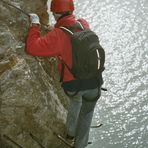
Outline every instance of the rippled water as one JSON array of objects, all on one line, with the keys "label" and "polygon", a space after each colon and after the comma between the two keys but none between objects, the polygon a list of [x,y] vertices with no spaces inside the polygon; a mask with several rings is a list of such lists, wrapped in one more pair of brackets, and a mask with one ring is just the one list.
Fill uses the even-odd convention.
[{"label": "rippled water", "polygon": [[90,0],[75,0],[76,6],[76,10],[75,12],[78,17],[83,17],[88,20],[92,29],[97,32],[100,38],[101,45],[105,48],[106,54],[106,69],[104,73],[104,86],[108,88],[108,92],[102,92],[102,96],[97,105],[94,116],[93,124],[103,123],[103,126],[97,129],[91,129],[90,137],[90,141],[94,141],[92,145],[88,146],[90,148],[148,148],[148,0]]}]

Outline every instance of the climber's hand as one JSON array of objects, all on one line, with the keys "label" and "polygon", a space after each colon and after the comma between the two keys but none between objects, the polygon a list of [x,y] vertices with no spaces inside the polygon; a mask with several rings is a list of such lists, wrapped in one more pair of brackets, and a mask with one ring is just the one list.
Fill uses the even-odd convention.
[{"label": "climber's hand", "polygon": [[40,20],[37,14],[33,13],[28,14],[30,15],[30,19],[31,25],[35,24],[40,25]]}]

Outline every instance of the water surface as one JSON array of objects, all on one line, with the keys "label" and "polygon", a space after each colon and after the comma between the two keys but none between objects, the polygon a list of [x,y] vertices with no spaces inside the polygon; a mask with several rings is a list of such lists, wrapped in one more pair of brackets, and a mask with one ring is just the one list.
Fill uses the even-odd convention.
[{"label": "water surface", "polygon": [[77,17],[81,17],[85,18],[89,22],[91,27],[99,36],[101,45],[105,48],[106,54],[106,69],[104,73],[104,85],[108,90],[108,92],[102,92],[102,97],[98,102],[96,107],[92,125],[93,124],[102,123],[105,125],[97,129],[91,129],[90,136],[90,141],[94,141],[92,145],[88,146],[88,148],[148,148],[148,0],[104,0],[106,1],[98,0],[75,0],[76,9],[75,13]]}]

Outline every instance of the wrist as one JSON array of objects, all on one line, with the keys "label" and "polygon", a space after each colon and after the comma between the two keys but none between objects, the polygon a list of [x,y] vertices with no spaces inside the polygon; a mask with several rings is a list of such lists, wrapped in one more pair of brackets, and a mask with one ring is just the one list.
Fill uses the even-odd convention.
[{"label": "wrist", "polygon": [[31,22],[31,27],[35,27],[33,26],[37,27],[40,27],[40,24],[32,23]]}]

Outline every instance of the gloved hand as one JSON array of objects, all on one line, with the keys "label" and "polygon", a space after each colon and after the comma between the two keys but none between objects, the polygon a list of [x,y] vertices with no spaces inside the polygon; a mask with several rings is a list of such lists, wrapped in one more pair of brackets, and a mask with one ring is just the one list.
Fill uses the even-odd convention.
[{"label": "gloved hand", "polygon": [[33,13],[28,14],[30,15],[30,18],[31,24],[39,24],[40,26],[40,20],[37,14]]}]

